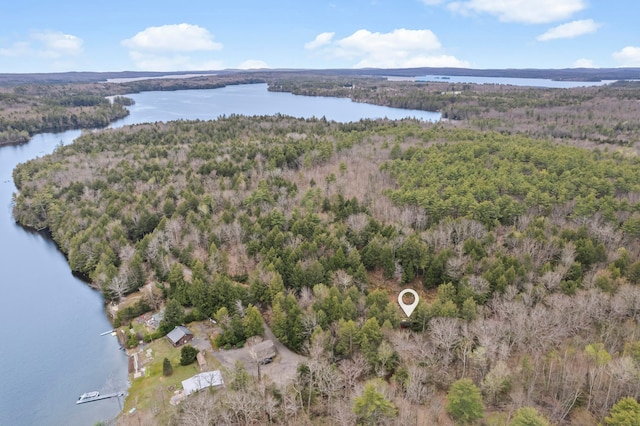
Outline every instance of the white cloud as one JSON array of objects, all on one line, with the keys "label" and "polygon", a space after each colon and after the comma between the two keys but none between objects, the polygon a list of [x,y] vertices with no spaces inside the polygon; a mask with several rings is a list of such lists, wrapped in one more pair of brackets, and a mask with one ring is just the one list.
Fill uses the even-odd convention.
[{"label": "white cloud", "polygon": [[130,38],[122,41],[123,45],[135,51],[154,51],[177,52],[221,50],[223,46],[222,44],[214,41],[211,33],[206,29],[196,25],[183,23],[154,27],[149,27]]},{"label": "white cloud", "polygon": [[330,43],[335,34],[334,32],[324,32],[318,35],[317,35],[315,39],[311,42],[305,43],[304,48],[310,50],[316,49],[320,47],[324,46]]},{"label": "white cloud", "polygon": [[584,20],[578,20],[574,21],[554,27],[537,37],[537,41],[546,41],[564,38],[574,38],[586,34],[595,32],[602,25],[595,22],[591,19]]},{"label": "white cloud", "polygon": [[593,61],[589,59],[583,58],[576,60],[573,65],[574,68],[594,68],[596,67]]},{"label": "white cloud", "polygon": [[218,70],[223,68],[222,62],[204,59],[199,60],[188,55],[176,54],[170,54],[160,55],[153,53],[144,53],[133,51],[128,54],[133,61],[137,69],[148,71],[187,71],[191,70],[198,71]]},{"label": "white cloud", "polygon": [[152,71],[213,70],[222,68],[222,63],[203,56],[203,52],[217,51],[223,48],[222,43],[213,41],[213,35],[206,29],[196,25],[182,23],[148,28],[139,32],[131,38],[123,40],[121,44],[130,49],[129,54],[137,69]]},{"label": "white cloud", "polygon": [[624,67],[636,67],[640,66],[640,47],[634,46],[627,46],[621,50],[613,53],[613,58],[617,61]]},{"label": "white cloud", "polygon": [[73,35],[56,32],[48,31],[46,32],[39,32],[31,34],[32,39],[40,42],[44,49],[46,55],[57,58],[62,56],[75,55],[82,53],[82,48],[83,40]]},{"label": "white cloud", "polygon": [[547,23],[567,19],[575,13],[586,8],[586,4],[585,0],[469,0],[451,2],[448,6],[450,10],[463,14],[480,13],[485,13],[496,16],[503,22],[515,22],[533,24]]},{"label": "white cloud", "polygon": [[247,60],[243,62],[237,67],[240,69],[263,69],[270,68],[266,62],[259,60]]},{"label": "white cloud", "polygon": [[[441,44],[436,35],[431,30],[418,30],[396,29],[388,33],[372,32],[362,29],[346,37],[338,40],[333,40],[333,35],[327,38],[327,42],[318,49],[320,53],[329,57],[346,59],[355,61],[354,68],[394,68],[438,66],[468,67],[469,63],[460,60],[453,56],[440,53]],[[317,36],[311,44],[318,40]]]},{"label": "white cloud", "polygon": [[399,49],[403,51],[424,50],[433,50],[441,47],[439,40],[431,30],[418,30],[396,29],[389,33],[373,33],[365,29],[357,31],[353,34],[341,40],[336,43],[347,52],[375,54],[382,51],[389,53],[395,49]]},{"label": "white cloud", "polygon": [[0,56],[15,57],[32,57],[58,59],[63,57],[74,56],[78,55],[82,53],[83,40],[76,36],[56,31],[43,31],[31,33],[28,41],[19,41],[7,48],[0,48]]},{"label": "white cloud", "polygon": [[16,57],[33,55],[34,51],[31,47],[30,42],[15,42],[11,47],[5,48],[0,48],[0,56],[11,57]]}]

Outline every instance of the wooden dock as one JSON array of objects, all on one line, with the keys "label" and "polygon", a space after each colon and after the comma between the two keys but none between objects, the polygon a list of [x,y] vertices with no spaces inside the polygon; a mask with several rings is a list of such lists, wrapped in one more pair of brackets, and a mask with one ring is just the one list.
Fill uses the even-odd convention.
[{"label": "wooden dock", "polygon": [[118,392],[101,395],[91,398],[87,398],[80,400],[80,399],[76,401],[76,404],[80,404],[92,402],[116,397],[120,397],[125,395],[125,391],[120,391],[122,392]]}]

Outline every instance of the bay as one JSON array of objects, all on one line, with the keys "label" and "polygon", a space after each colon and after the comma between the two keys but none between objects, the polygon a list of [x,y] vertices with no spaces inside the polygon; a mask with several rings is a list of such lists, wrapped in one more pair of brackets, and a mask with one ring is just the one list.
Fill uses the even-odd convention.
[{"label": "bay", "polygon": [[238,114],[247,115],[269,115],[280,114],[305,118],[317,117],[342,122],[356,121],[363,119],[387,118],[391,119],[414,118],[426,121],[438,121],[441,117],[440,113],[426,111],[394,108],[354,102],[345,98],[298,96],[289,93],[269,92],[265,84],[227,86],[223,88],[202,90],[185,90],[170,92],[145,92],[127,95],[137,103],[130,107],[130,115],[113,123],[111,127],[116,127],[144,122],[166,121],[182,119],[214,119],[224,115]]},{"label": "bay", "polygon": [[[0,349],[0,425],[88,425],[117,416],[121,409],[118,398],[80,405],[74,403],[82,393],[95,390],[105,392],[126,390],[128,359],[113,336],[99,334],[112,328],[105,315],[101,294],[71,274],[66,259],[51,240],[38,233],[30,232],[16,224],[11,213],[12,194],[16,191],[11,174],[17,164],[53,152],[56,146],[70,143],[82,133],[78,130],[55,134],[51,133],[34,136],[28,144],[0,147],[0,292],[0,335],[3,339]],[[281,114],[307,118],[315,117],[344,122],[378,118],[400,119],[407,117],[430,121],[440,120],[440,113],[391,108],[352,102],[348,99],[298,96],[287,93],[268,92],[266,84],[254,84],[207,90],[189,90],[169,92],[146,92],[129,95],[137,102],[130,109],[130,116],[111,124],[115,128],[138,123],[186,119],[212,119],[231,114],[258,115]]]}]

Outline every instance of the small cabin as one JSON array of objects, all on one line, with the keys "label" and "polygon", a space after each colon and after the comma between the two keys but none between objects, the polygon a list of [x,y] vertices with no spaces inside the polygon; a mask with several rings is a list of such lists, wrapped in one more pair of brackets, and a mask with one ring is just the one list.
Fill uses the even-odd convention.
[{"label": "small cabin", "polygon": [[192,332],[187,328],[183,326],[176,326],[171,332],[167,334],[167,338],[175,348],[176,347],[183,345],[192,340],[194,336]]},{"label": "small cabin", "polygon": [[255,345],[250,348],[250,351],[255,354],[256,361],[262,364],[266,364],[271,362],[276,355],[276,349],[274,344],[272,340],[266,340],[262,342]]}]

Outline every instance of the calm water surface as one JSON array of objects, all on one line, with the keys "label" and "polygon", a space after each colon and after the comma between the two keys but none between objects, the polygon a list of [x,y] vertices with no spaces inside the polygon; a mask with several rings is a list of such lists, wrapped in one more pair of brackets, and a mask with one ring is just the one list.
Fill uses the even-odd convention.
[{"label": "calm water surface", "polygon": [[434,82],[463,83],[488,84],[499,84],[519,86],[554,88],[570,88],[592,86],[600,86],[614,82],[616,80],[588,81],[559,81],[548,79],[526,78],[494,77],[462,76],[434,76],[428,75],[415,77],[415,81]]},{"label": "calm water surface", "polygon": [[164,121],[180,119],[214,119],[224,115],[238,114],[249,115],[267,115],[280,114],[306,118],[321,117],[341,122],[356,121],[366,118],[387,118],[391,119],[416,118],[427,121],[436,121],[440,119],[440,113],[433,112],[385,107],[361,103],[355,103],[348,99],[340,98],[296,96],[289,93],[269,92],[266,84],[254,84],[250,85],[228,86],[224,88],[205,90],[188,90],[172,92],[145,92],[126,96],[133,98],[137,103],[130,108],[131,115],[113,124],[113,127],[143,122]]},{"label": "calm water surface", "polygon": [[44,134],[36,136],[27,145],[0,147],[0,335],[4,336],[0,345],[0,425],[93,425],[97,420],[112,418],[120,411],[117,399],[76,406],[75,401],[80,394],[93,390],[127,389],[127,358],[112,335],[101,337],[100,333],[109,330],[111,326],[105,316],[101,295],[73,276],[64,257],[52,242],[38,234],[28,232],[15,224],[11,212],[11,198],[15,188],[11,179],[11,173],[16,164],[52,151],[57,144],[71,142],[81,132],[72,131],[60,134]]},{"label": "calm water surface", "polygon": [[[98,421],[115,417],[120,411],[119,400],[113,399],[75,406],[79,394],[95,390],[106,392],[125,389],[127,385],[127,358],[114,337],[99,334],[112,328],[104,315],[102,296],[72,275],[65,258],[51,241],[36,233],[29,232],[15,224],[11,212],[11,198],[15,188],[10,174],[17,164],[52,152],[58,144],[68,144],[81,134],[79,130],[64,133],[36,135],[28,144],[0,148],[0,337],[0,425],[91,425]],[[346,99],[294,96],[290,94],[268,92],[264,84],[225,87],[221,89],[167,92],[149,92],[131,95],[137,103],[130,108],[132,114],[111,127],[119,127],[130,124],[181,119],[211,119],[230,114],[262,115],[279,113],[299,117],[323,117],[338,121],[352,121],[364,118],[398,118],[413,117],[435,122],[441,116],[437,113],[398,109],[354,103]]]}]

